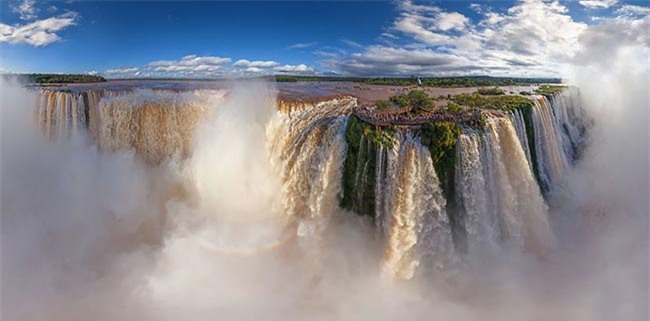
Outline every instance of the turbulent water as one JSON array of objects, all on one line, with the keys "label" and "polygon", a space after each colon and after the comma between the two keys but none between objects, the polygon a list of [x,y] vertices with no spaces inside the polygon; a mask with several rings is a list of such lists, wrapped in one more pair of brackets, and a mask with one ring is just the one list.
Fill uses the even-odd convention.
[{"label": "turbulent water", "polygon": [[338,195],[341,189],[341,171],[346,152],[346,147],[344,135],[347,123],[347,114],[350,108],[356,104],[356,100],[350,98],[320,103],[306,108],[295,108],[287,113],[278,113],[271,121],[267,129],[268,144],[276,167],[283,182],[282,190],[285,213],[288,221],[298,221],[298,235],[308,238],[321,239],[329,221],[338,209]]},{"label": "turbulent water", "polygon": [[460,140],[456,192],[462,206],[463,224],[466,230],[469,252],[479,251],[483,247],[496,246],[504,242],[520,248],[544,252],[552,247],[555,241],[548,222],[547,208],[541,195],[540,190],[533,176],[515,129],[509,118],[495,118],[488,120],[488,129],[484,135],[473,132],[463,133]]},{"label": "turbulent water", "polygon": [[[517,109],[512,114],[489,116],[484,131],[464,126],[456,148],[455,182],[451,204],[445,199],[428,148],[421,143],[417,131],[399,131],[392,147],[380,145],[376,148],[374,174],[369,171],[371,144],[362,134],[354,180],[356,202],[362,203],[369,175],[374,177],[374,221],[384,249],[381,265],[384,275],[390,279],[412,279],[419,270],[432,272],[447,267],[459,251],[470,255],[504,247],[512,247],[541,254],[546,253],[556,242],[548,220],[548,211],[542,193],[559,183],[577,156],[587,123],[578,102],[578,91],[569,89],[549,99],[543,96],[531,96],[534,103],[528,128],[524,112]],[[83,133],[104,152],[132,151],[151,164],[160,164],[177,155],[184,160],[192,154],[194,132],[209,112],[220,105],[226,95],[226,91],[206,91],[180,92],[144,90],[122,91],[93,91],[75,92],[42,90],[35,114],[43,133],[51,139],[63,139]],[[302,244],[310,244],[310,251],[322,247],[330,221],[340,212],[339,203],[343,168],[347,153],[346,130],[351,108],[357,105],[355,98],[340,98],[316,103],[275,101],[276,112],[265,124],[265,138],[271,166],[281,182],[281,204],[285,225],[295,227]],[[229,123],[216,123],[229,128]]]},{"label": "turbulent water", "polygon": [[428,150],[415,138],[405,135],[397,145],[397,155],[391,153],[388,159],[389,173],[386,178],[386,193],[379,197],[385,200],[387,208],[384,223],[387,241],[384,258],[384,273],[391,278],[398,279],[409,279],[413,277],[417,268],[423,259],[431,260],[436,268],[444,264],[452,247],[451,232],[448,218],[445,212],[445,200]]},{"label": "turbulent water", "polygon": [[190,153],[193,134],[201,118],[205,116],[206,111],[223,99],[225,92],[215,91],[200,91],[181,93],[166,91],[141,90],[129,91],[94,91],[70,92],[43,90],[40,94],[40,102],[36,110],[36,117],[44,133],[51,138],[68,138],[82,131],[87,132],[100,148],[107,151],[126,150],[133,150],[150,162],[159,163],[177,153],[186,158]]}]

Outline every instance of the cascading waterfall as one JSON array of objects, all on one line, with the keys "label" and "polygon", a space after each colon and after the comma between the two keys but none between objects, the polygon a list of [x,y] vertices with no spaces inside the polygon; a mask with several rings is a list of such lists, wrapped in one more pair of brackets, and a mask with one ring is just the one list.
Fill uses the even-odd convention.
[{"label": "cascading waterfall", "polygon": [[471,129],[466,129],[460,136],[457,148],[456,180],[456,199],[460,206],[461,220],[466,235],[465,246],[469,252],[474,252],[480,247],[491,247],[496,245],[499,228],[495,207],[491,202],[493,196],[488,192],[495,190],[492,182],[485,179],[486,175],[490,174],[491,169],[486,157],[490,150],[486,148],[481,133]]},{"label": "cascading waterfall", "polygon": [[283,185],[283,200],[287,221],[298,223],[298,235],[308,236],[318,241],[324,236],[324,232],[332,216],[338,209],[338,198],[341,188],[341,172],[346,153],[345,132],[349,109],[356,104],[356,100],[351,98],[318,103],[314,107],[291,111],[287,114],[277,113],[267,127],[267,139],[275,167],[280,174]]},{"label": "cascading waterfall", "polygon": [[556,125],[562,136],[563,147],[568,159],[570,163],[573,163],[577,155],[588,124],[586,122],[587,118],[579,102],[579,96],[578,89],[571,87],[555,95],[550,98],[550,103],[553,108]]},{"label": "cascading waterfall", "polygon": [[470,253],[482,248],[504,242],[520,248],[533,250],[542,253],[554,246],[555,240],[548,221],[547,208],[528,164],[514,127],[509,118],[495,117],[487,120],[487,130],[482,136],[475,132],[466,132],[462,134],[459,147],[457,187],[457,198],[462,205],[463,224],[466,230],[468,248]]},{"label": "cascading waterfall", "polygon": [[40,101],[36,109],[37,120],[45,135],[51,138],[68,138],[73,135],[87,132],[100,148],[105,151],[134,150],[148,162],[159,163],[178,152],[185,158],[189,155],[194,130],[205,111],[214,106],[223,98],[223,92],[218,91],[178,93],[166,91],[141,90],[129,91],[113,91],[105,90],[76,92],[43,90],[40,95]]},{"label": "cascading waterfall", "polygon": [[40,95],[40,102],[37,107],[35,115],[40,126],[43,132],[46,136],[51,138],[62,137],[68,137],[72,134],[88,126],[87,104],[89,104],[86,93],[74,93],[58,91],[43,90]]},{"label": "cascading waterfall", "polygon": [[197,93],[184,93],[141,91],[136,91],[131,94],[101,100],[99,106],[100,125],[99,146],[106,151],[127,150],[131,149],[136,151],[148,161],[158,164],[179,151],[184,159],[190,154],[193,134],[200,120],[207,110],[216,105],[222,96],[217,95],[201,95]]},{"label": "cascading waterfall", "polygon": [[386,275],[393,279],[409,279],[413,277],[422,260],[433,261],[434,266],[442,267],[452,247],[451,232],[448,218],[445,212],[445,200],[428,150],[416,139],[407,134],[400,143],[397,158],[389,157],[389,167],[391,176],[387,176],[390,186],[387,191],[387,196],[390,215],[385,216],[386,242],[383,270]]},{"label": "cascading waterfall", "polygon": [[40,90],[40,98],[35,109],[35,116],[42,131],[46,136],[53,139],[60,138],[68,138],[73,135],[83,132],[87,129],[93,138],[97,138],[99,135],[100,119],[99,114],[99,99],[116,97],[127,93],[128,92],[101,90],[75,91]]},{"label": "cascading waterfall", "polygon": [[566,152],[564,142],[556,121],[552,107],[548,99],[542,96],[534,96],[532,99],[534,103],[532,114],[535,136],[535,144],[537,161],[541,183],[548,190],[557,183],[563,176],[569,167],[569,163]]},{"label": "cascading waterfall", "polygon": [[527,130],[524,118],[522,113],[519,109],[515,109],[512,114],[512,121],[515,127],[516,132],[521,144],[524,151],[530,168],[533,169],[531,153],[526,130]]}]

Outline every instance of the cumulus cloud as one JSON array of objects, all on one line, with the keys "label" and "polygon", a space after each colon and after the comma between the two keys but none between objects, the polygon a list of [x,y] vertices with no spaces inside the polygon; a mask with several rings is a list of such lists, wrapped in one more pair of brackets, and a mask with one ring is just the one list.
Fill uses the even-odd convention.
[{"label": "cumulus cloud", "polygon": [[[390,30],[403,36],[399,40],[411,41],[408,45],[395,45],[371,46],[358,53],[352,54],[341,61],[339,67],[344,73],[368,75],[407,75],[412,74],[437,75],[460,75],[477,73],[497,75],[542,76],[556,76],[560,64],[576,53],[578,37],[588,25],[572,20],[566,7],[556,0],[522,0],[504,12],[493,12],[488,7],[474,4],[470,6],[483,17],[475,22],[458,12],[448,12],[434,5],[419,5],[407,0],[398,6],[400,13]],[[394,62],[397,66],[387,66],[387,60]]]},{"label": "cumulus cloud", "polygon": [[361,76],[395,76],[415,74],[455,75],[460,69],[465,74],[480,73],[485,72],[483,68],[460,56],[454,54],[442,53],[429,49],[409,49],[381,46],[372,46],[367,48],[364,52],[350,55],[339,62],[339,66],[348,73]]},{"label": "cumulus cloud", "polygon": [[241,59],[236,61],[233,65],[233,66],[238,67],[250,67],[265,68],[274,67],[280,65],[276,62],[274,61],[250,61],[246,59]]},{"label": "cumulus cloud", "polygon": [[239,59],[231,64],[232,59],[228,57],[209,56],[187,55],[178,60],[159,60],[150,62],[141,67],[127,67],[110,69],[103,72],[102,74],[110,78],[145,77],[167,77],[190,78],[230,78],[245,77],[265,75],[271,75],[275,73],[313,74],[317,73],[315,69],[304,64],[294,65],[280,65],[278,62],[270,60],[259,60]]},{"label": "cumulus cloud", "polygon": [[274,71],[282,73],[308,74],[312,74],[315,73],[315,69],[304,64],[300,64],[298,65],[288,65],[278,66],[274,68]]},{"label": "cumulus cloud", "polygon": [[579,0],[579,4],[590,9],[607,8],[608,8],[614,5],[619,1],[617,0]]},{"label": "cumulus cloud", "polygon": [[139,68],[135,67],[127,67],[123,68],[118,68],[110,69],[105,71],[104,74],[110,78],[119,78],[136,77],[140,76],[141,72]]},{"label": "cumulus cloud", "polygon": [[11,8],[13,12],[18,14],[21,20],[32,20],[37,18],[38,8],[35,7],[35,0],[25,0],[18,5],[12,5]]},{"label": "cumulus cloud", "polygon": [[184,76],[204,76],[218,74],[224,67],[223,65],[232,62],[231,58],[225,57],[209,56],[187,55],[177,61],[169,60],[161,60],[150,62],[145,68],[150,71],[162,74],[170,74]]},{"label": "cumulus cloud", "polygon": [[75,25],[78,15],[74,12],[68,12],[58,16],[36,21],[22,25],[18,24],[14,25],[9,25],[0,23],[0,42],[5,42],[17,44],[22,43],[28,44],[37,47],[48,45],[61,39],[57,32],[61,31],[66,28]]}]

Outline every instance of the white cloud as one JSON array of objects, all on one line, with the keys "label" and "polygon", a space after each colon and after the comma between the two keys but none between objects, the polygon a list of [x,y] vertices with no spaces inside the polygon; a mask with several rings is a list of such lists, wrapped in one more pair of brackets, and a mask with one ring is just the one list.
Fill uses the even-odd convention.
[{"label": "white cloud", "polygon": [[442,12],[438,15],[438,19],[435,22],[438,29],[443,31],[452,30],[461,30],[465,28],[466,24],[469,24],[469,19],[463,15],[455,12],[450,13]]},{"label": "white cloud", "polygon": [[226,57],[187,55],[178,60],[159,60],[148,63],[141,68],[133,67],[118,68],[107,70],[103,73],[109,77],[113,78],[136,77],[157,77],[200,78],[225,78],[264,75],[270,75],[276,73],[316,74],[315,69],[304,64],[296,65],[281,65],[277,62],[270,60],[259,60],[253,61],[246,59],[240,59],[230,65],[233,59]]},{"label": "white cloud", "polygon": [[32,20],[37,18],[37,14],[39,10],[35,6],[35,0],[25,0],[17,6],[10,6],[13,12],[18,14],[21,20]]},{"label": "white cloud", "polygon": [[69,12],[58,16],[36,21],[23,25],[9,25],[0,23],[0,42],[17,43],[25,43],[36,47],[48,45],[61,39],[57,32],[76,24],[77,14],[73,12]]},{"label": "white cloud", "polygon": [[246,59],[240,59],[233,64],[233,66],[238,67],[250,67],[265,68],[274,67],[279,65],[277,62],[273,61],[250,61]]},{"label": "white cloud", "polygon": [[110,74],[118,74],[135,73],[139,71],[139,68],[135,67],[129,67],[127,68],[120,68],[110,69],[105,72],[105,73]]},{"label": "white cloud", "polygon": [[579,4],[590,9],[604,8],[608,8],[614,5],[619,1],[617,0],[579,0]]},{"label": "white cloud", "polygon": [[103,73],[109,78],[122,78],[137,77],[141,75],[141,72],[139,68],[135,67],[126,67],[124,68],[116,68],[107,70]]},{"label": "white cloud", "polygon": [[650,14],[650,7],[645,7],[633,5],[623,5],[614,12],[619,15],[620,18],[632,19],[642,17],[647,15]]},{"label": "white cloud", "polygon": [[194,76],[208,75],[216,73],[223,69],[223,65],[232,62],[231,58],[227,58],[212,56],[206,56],[188,55],[183,57],[179,61],[163,60],[155,61],[151,62],[146,66],[148,70],[164,74],[169,73]]},{"label": "white cloud", "polygon": [[433,5],[416,5],[409,1],[399,4],[400,14],[391,27],[392,30],[401,34],[409,44],[396,45],[370,46],[360,53],[349,55],[338,64],[343,73],[370,75],[407,75],[412,74],[435,75],[473,74],[477,73],[497,75],[544,76],[555,76],[559,73],[558,66],[574,55],[578,48],[577,44],[579,36],[588,25],[573,20],[565,7],[556,0],[521,0],[504,12],[492,12],[488,7],[473,5],[473,9],[481,11],[483,18],[474,23],[462,14],[455,12],[447,12]]},{"label": "white cloud", "polygon": [[314,46],[318,44],[318,42],[310,42],[306,43],[297,43],[292,45],[287,48],[291,49],[299,49],[306,48]]},{"label": "white cloud", "polygon": [[282,73],[289,73],[306,74],[310,74],[315,73],[315,69],[304,64],[300,64],[298,65],[286,65],[275,67],[274,70],[275,71]]},{"label": "white cloud", "polygon": [[263,69],[262,69],[255,67],[249,67],[245,69],[245,72],[250,73],[259,73],[263,72]]}]

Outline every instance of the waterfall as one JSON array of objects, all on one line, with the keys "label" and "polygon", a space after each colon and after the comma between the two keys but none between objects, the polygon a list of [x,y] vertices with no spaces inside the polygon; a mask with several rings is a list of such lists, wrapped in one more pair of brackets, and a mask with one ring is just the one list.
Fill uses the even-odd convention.
[{"label": "waterfall", "polygon": [[524,151],[530,168],[533,169],[531,154],[526,131],[527,130],[524,118],[522,113],[519,109],[515,109],[511,116],[513,124],[514,124],[517,135]]},{"label": "waterfall", "polygon": [[48,137],[53,139],[58,138],[68,138],[72,135],[79,132],[87,127],[88,115],[87,116],[88,104],[87,94],[83,92],[77,93],[59,91],[43,90],[40,94],[40,98],[35,113],[37,121],[43,133]]},{"label": "waterfall", "polygon": [[330,219],[338,209],[338,199],[341,189],[341,176],[347,148],[345,141],[345,131],[348,119],[347,114],[349,109],[356,104],[356,99],[347,98],[317,104],[311,108],[291,111],[289,114],[277,113],[267,127],[267,142],[273,156],[273,165],[279,173],[283,183],[282,198],[287,220],[298,224],[298,235],[310,238],[317,242],[322,239]]},{"label": "waterfall", "polygon": [[[351,197],[344,207],[374,220],[384,245],[382,272],[390,280],[411,279],[418,273],[444,268],[452,263],[455,249],[470,254],[506,246],[543,253],[555,244],[540,186],[547,190],[559,181],[577,156],[587,125],[575,91],[568,90],[551,97],[531,96],[532,109],[514,109],[511,114],[494,113],[486,118],[485,128],[467,124],[457,125],[462,130],[456,145],[456,162],[448,193],[453,193],[447,201],[443,194],[430,152],[433,145],[421,140],[421,128],[388,128],[369,124],[349,115],[357,103],[355,98],[348,97],[308,104],[276,101],[277,111],[265,127],[266,144],[270,152],[272,169],[280,176],[282,200],[286,223],[296,227],[300,243],[320,245],[326,237],[330,220],[340,211],[339,202],[346,197]],[[43,133],[54,140],[84,133],[103,151],[131,150],[151,164],[159,164],[176,155],[184,159],[191,156],[194,132],[206,112],[224,99],[225,92],[201,90],[184,92],[137,90],[122,92],[102,90],[73,92],[42,90],[35,115]],[[454,239],[447,209],[453,215]],[[539,186],[533,173],[539,176]]]},{"label": "waterfall", "polygon": [[456,183],[456,199],[460,206],[461,221],[466,234],[465,246],[469,252],[476,252],[480,246],[495,246],[498,239],[499,226],[494,205],[489,202],[493,196],[490,192],[495,190],[491,181],[486,181],[485,177],[491,173],[489,168],[483,166],[491,166],[485,155],[488,149],[482,154],[480,152],[484,145],[480,132],[466,129],[461,135],[457,146]]},{"label": "waterfall", "polygon": [[537,161],[541,183],[548,191],[562,178],[569,167],[569,163],[566,152],[564,142],[551,105],[548,99],[542,96],[532,96],[534,104],[532,112],[535,136],[535,144]]},{"label": "waterfall", "polygon": [[586,130],[588,118],[583,110],[579,101],[579,96],[578,89],[571,87],[551,97],[550,102],[553,109],[557,127],[562,135],[563,148],[570,163],[573,163],[576,157]]},{"label": "waterfall", "polygon": [[555,238],[549,226],[547,209],[538,186],[533,176],[512,121],[508,118],[495,117],[488,119],[486,132],[482,135],[478,132],[466,130],[461,136],[458,149],[456,194],[461,207],[463,225],[466,231],[468,252],[474,253],[483,248],[494,247],[501,243],[524,249],[544,252],[555,245]]},{"label": "waterfall", "polygon": [[39,102],[36,107],[36,117],[41,128],[45,135],[53,139],[65,139],[74,135],[87,134],[102,151],[133,150],[150,163],[159,163],[179,151],[184,158],[189,155],[194,130],[207,109],[212,107],[222,100],[224,93],[217,91],[199,91],[184,93],[177,93],[169,91],[138,90],[130,91],[115,91],[103,90],[78,92],[41,90]]},{"label": "waterfall", "polygon": [[398,159],[389,158],[390,167],[394,166],[389,182],[392,186],[388,190],[387,198],[389,199],[390,213],[386,218],[386,243],[383,270],[385,275],[393,279],[410,279],[415,275],[416,269],[423,260],[431,261],[433,266],[441,267],[453,247],[448,217],[445,212],[445,200],[428,150],[416,139],[407,134],[400,143]]}]

